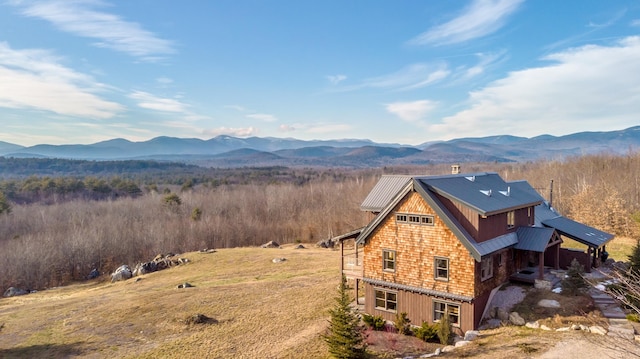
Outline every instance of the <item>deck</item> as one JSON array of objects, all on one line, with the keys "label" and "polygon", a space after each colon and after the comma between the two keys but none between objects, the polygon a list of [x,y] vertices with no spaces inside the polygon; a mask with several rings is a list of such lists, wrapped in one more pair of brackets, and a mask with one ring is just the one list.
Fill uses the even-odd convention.
[{"label": "deck", "polygon": [[[534,284],[537,279],[539,279],[539,269],[536,265],[536,267],[529,267],[523,268],[518,271],[510,276],[510,281],[515,282]],[[556,271],[550,267],[543,267],[543,280],[549,281],[553,287],[560,282],[560,278],[556,275]]]}]

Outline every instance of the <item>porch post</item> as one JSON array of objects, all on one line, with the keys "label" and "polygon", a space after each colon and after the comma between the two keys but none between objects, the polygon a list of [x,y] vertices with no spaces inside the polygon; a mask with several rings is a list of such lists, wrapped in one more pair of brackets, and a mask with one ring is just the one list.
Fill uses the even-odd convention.
[{"label": "porch post", "polygon": [[340,259],[340,267],[341,275],[344,275],[344,241],[341,240],[340,243],[340,252],[341,254]]},{"label": "porch post", "polygon": [[540,252],[539,255],[539,274],[538,278],[539,280],[543,280],[544,278],[544,252]]},{"label": "porch post", "polygon": [[556,246],[555,261],[554,268],[555,270],[559,270],[560,252],[560,244],[557,244]]}]

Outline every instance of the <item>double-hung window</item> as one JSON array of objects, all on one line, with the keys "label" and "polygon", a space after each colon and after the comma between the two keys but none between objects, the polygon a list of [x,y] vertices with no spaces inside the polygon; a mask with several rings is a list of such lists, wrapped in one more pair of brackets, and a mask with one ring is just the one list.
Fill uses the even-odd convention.
[{"label": "double-hung window", "polygon": [[384,290],[380,289],[375,289],[375,308],[378,309],[387,311],[396,312],[397,308],[397,292]]},{"label": "double-hung window", "polygon": [[383,270],[386,271],[395,271],[396,267],[396,251],[390,250],[383,250]]},{"label": "double-hung window", "polygon": [[515,211],[511,211],[507,212],[507,228],[510,229],[515,227]]},{"label": "double-hung window", "polygon": [[434,276],[436,280],[441,280],[448,281],[449,277],[449,259],[447,258],[439,257],[435,257],[434,262]]},{"label": "double-hung window", "polygon": [[490,257],[483,258],[481,261],[481,280],[483,281],[493,277],[493,257],[489,256]]},{"label": "double-hung window", "polygon": [[440,321],[444,316],[448,314],[450,323],[455,326],[460,326],[460,305],[444,302],[433,300],[433,321],[436,322]]}]

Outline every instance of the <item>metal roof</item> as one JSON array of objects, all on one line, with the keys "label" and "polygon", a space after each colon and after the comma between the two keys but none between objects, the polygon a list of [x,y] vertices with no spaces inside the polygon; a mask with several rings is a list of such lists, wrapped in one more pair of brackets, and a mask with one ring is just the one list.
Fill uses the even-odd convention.
[{"label": "metal roof", "polygon": [[412,176],[398,175],[383,175],[361,204],[361,210],[365,211],[380,212],[384,209],[399,191],[406,186],[406,184],[412,180]]},{"label": "metal roof", "polygon": [[506,182],[496,173],[478,173],[433,177],[421,177],[415,178],[427,185],[429,189],[445,197],[462,203],[475,210],[482,215],[490,215],[539,204],[544,200],[527,182]]},{"label": "metal roof", "polygon": [[535,213],[535,226],[539,227],[543,227],[542,222],[551,219],[556,218],[561,216],[554,208],[549,205],[546,201],[536,206],[534,211]]},{"label": "metal roof", "polygon": [[553,237],[555,230],[552,228],[530,227],[519,227],[516,232],[517,234],[517,243],[514,248],[520,250],[524,250],[538,252],[545,252],[546,249],[549,242]]},{"label": "metal roof", "polygon": [[519,238],[514,231],[513,232],[479,243],[475,243],[475,247],[476,246],[481,256],[484,256],[514,245],[518,242]]},{"label": "metal roof", "polygon": [[598,248],[613,239],[613,235],[564,217],[560,216],[555,218],[545,220],[541,221],[544,226],[554,228],[563,235],[568,237],[588,246]]}]

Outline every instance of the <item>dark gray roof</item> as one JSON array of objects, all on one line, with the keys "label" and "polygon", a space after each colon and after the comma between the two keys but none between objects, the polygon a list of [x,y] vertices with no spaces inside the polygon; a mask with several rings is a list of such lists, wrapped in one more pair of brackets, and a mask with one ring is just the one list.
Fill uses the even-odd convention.
[{"label": "dark gray roof", "polygon": [[514,245],[518,243],[519,238],[515,231],[480,243],[474,243],[482,257],[489,254],[494,253],[502,249],[507,248]]},{"label": "dark gray roof", "polygon": [[412,176],[396,175],[383,175],[361,204],[361,210],[366,211],[381,212],[400,190],[406,186],[406,184],[412,180]]},{"label": "dark gray roof", "polygon": [[338,242],[349,239],[353,239],[357,238],[360,234],[366,227],[363,227],[356,229],[341,235],[329,239],[333,242]]},{"label": "dark gray roof", "polygon": [[613,239],[613,235],[564,217],[560,216],[555,218],[549,219],[542,221],[543,226],[554,228],[563,235],[589,246],[598,248]]},{"label": "dark gray roof", "polygon": [[561,216],[554,208],[550,206],[548,202],[545,201],[535,207],[535,226],[539,227],[543,227],[543,221],[559,217]]},{"label": "dark gray roof", "polygon": [[435,177],[418,177],[417,179],[428,186],[430,190],[452,200],[460,202],[476,211],[482,215],[490,215],[539,204],[544,200],[527,182],[506,182],[496,173],[477,173],[473,174],[455,175]]},{"label": "dark gray roof", "polygon": [[544,252],[549,242],[552,238],[555,232],[554,228],[528,227],[519,227],[517,230],[517,243],[514,248],[521,250],[525,250],[537,252]]}]

